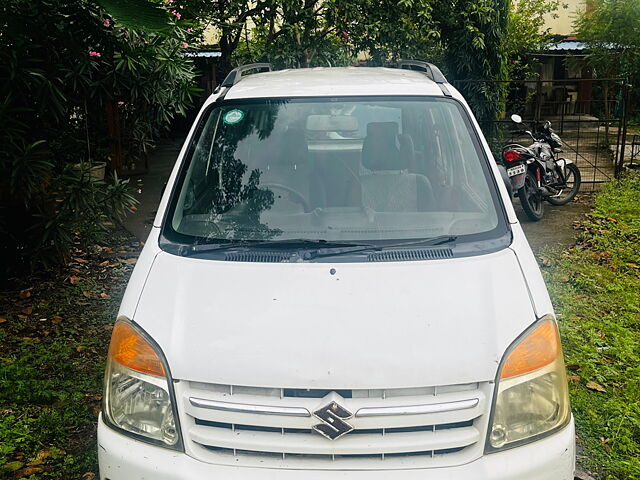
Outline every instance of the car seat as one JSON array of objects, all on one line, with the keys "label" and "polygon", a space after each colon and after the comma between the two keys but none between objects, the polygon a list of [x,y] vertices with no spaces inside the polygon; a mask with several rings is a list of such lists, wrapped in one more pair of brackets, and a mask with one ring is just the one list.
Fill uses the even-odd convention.
[{"label": "car seat", "polygon": [[367,135],[363,141],[362,158],[363,173],[360,177],[363,206],[379,212],[424,211],[433,209],[434,201],[433,191],[428,178],[423,175],[408,172],[414,160],[413,142],[410,136],[398,134],[398,124],[394,122],[379,122],[367,124]]}]

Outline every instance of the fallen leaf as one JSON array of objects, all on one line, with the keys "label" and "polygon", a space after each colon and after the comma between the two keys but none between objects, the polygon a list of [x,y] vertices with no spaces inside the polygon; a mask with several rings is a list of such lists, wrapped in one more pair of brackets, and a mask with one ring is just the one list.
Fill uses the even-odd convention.
[{"label": "fallen leaf", "polygon": [[128,264],[136,264],[136,263],[138,259],[136,258],[128,258],[130,259],[126,259],[124,262]]},{"label": "fallen leaf", "polygon": [[82,480],[94,480],[95,478],[95,474],[92,472],[87,472],[82,476]]},{"label": "fallen leaf", "polygon": [[91,292],[85,291],[82,293],[84,297],[89,298],[93,298],[94,296]]},{"label": "fallen leaf", "polygon": [[4,469],[5,468],[11,471],[15,471],[18,470],[24,466],[25,465],[21,462],[17,461],[12,461],[14,462],[10,462],[4,465]]},{"label": "fallen leaf", "polygon": [[80,282],[81,278],[76,276],[71,276],[69,280],[70,280],[70,283],[74,285]]},{"label": "fallen leaf", "polygon": [[104,330],[108,331],[112,331],[113,329],[113,325],[106,325],[102,328],[104,328]]},{"label": "fallen leaf", "polygon": [[541,265],[545,267],[550,267],[551,265],[551,260],[545,257],[541,257],[540,261]]},{"label": "fallen leaf", "polygon": [[106,299],[110,299],[111,297],[107,293],[103,292],[100,295],[101,298]]},{"label": "fallen leaf", "polygon": [[567,375],[567,379],[570,381],[578,382],[580,381],[580,377],[575,375]]},{"label": "fallen leaf", "polygon": [[20,291],[20,298],[27,298],[31,296],[31,292],[32,288],[28,288],[30,289],[25,289]]},{"label": "fallen leaf", "polygon": [[44,469],[43,467],[39,467],[36,466],[32,467],[27,467],[19,470],[15,472],[15,478],[24,478],[43,471]]},{"label": "fallen leaf", "polygon": [[581,470],[577,469],[574,473],[574,475],[575,479],[582,480],[596,480],[592,476],[585,472]]},{"label": "fallen leaf", "polygon": [[610,439],[611,438],[600,437],[599,439],[601,442],[602,443],[609,443]]},{"label": "fallen leaf", "polygon": [[106,253],[111,254],[113,253],[113,251],[110,247],[102,246],[101,247],[102,251]]},{"label": "fallen leaf", "polygon": [[18,314],[18,318],[22,319],[26,319],[28,318],[27,316],[22,314]]},{"label": "fallen leaf", "polygon": [[587,382],[586,387],[592,390],[595,390],[601,392],[606,392],[606,389],[601,385],[596,382],[590,381],[591,382]]},{"label": "fallen leaf", "polygon": [[63,319],[61,316],[57,316],[57,315],[52,317],[52,323],[57,325],[61,323]]},{"label": "fallen leaf", "polygon": [[617,219],[616,219],[612,217],[607,217],[607,220],[611,222],[617,223],[618,222]]},{"label": "fallen leaf", "polygon": [[98,265],[103,267],[105,266],[108,266],[109,265],[109,261],[107,260],[106,260],[102,262]]},{"label": "fallen leaf", "polygon": [[33,307],[25,307],[20,311],[26,315],[31,315],[33,312]]},{"label": "fallen leaf", "polygon": [[73,258],[73,260],[79,263],[88,263],[88,261],[84,259],[78,257],[74,257],[76,258]]},{"label": "fallen leaf", "polygon": [[85,350],[87,348],[83,346],[78,346],[74,349],[77,350],[75,351],[79,353]]},{"label": "fallen leaf", "polygon": [[7,319],[3,317],[0,317],[0,324],[3,323],[7,322]]},{"label": "fallen leaf", "polygon": [[566,275],[564,275],[559,278],[560,282],[564,283],[568,283],[570,279],[570,277]]}]

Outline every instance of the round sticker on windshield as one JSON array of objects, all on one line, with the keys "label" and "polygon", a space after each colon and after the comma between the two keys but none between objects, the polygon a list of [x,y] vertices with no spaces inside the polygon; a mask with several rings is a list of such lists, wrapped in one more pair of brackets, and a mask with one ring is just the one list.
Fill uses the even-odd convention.
[{"label": "round sticker on windshield", "polygon": [[240,110],[236,109],[233,109],[225,114],[224,117],[224,123],[232,125],[239,123],[244,117],[244,112]]}]

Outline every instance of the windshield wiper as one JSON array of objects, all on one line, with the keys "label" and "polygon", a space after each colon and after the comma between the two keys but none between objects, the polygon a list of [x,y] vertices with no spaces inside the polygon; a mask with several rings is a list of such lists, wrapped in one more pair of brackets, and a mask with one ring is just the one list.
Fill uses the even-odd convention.
[{"label": "windshield wiper", "polygon": [[420,246],[425,247],[439,246],[447,243],[451,243],[456,241],[458,237],[450,235],[436,237],[384,245],[365,245],[348,248],[338,249],[331,249],[327,251],[318,251],[311,254],[309,258],[316,258],[329,257],[372,250],[384,250],[389,248],[410,247]]},{"label": "windshield wiper", "polygon": [[396,243],[383,245],[345,241],[335,241],[300,239],[293,239],[258,241],[245,240],[239,241],[231,241],[223,243],[210,243],[182,246],[179,254],[186,257],[206,253],[237,249],[265,248],[282,249],[293,249],[300,248],[305,250],[303,259],[308,260],[318,258],[329,257],[374,250],[379,251],[389,248],[412,247],[425,247],[438,246],[456,241],[457,236],[448,235]]},{"label": "windshield wiper", "polygon": [[395,248],[408,246],[413,247],[421,246],[425,247],[438,246],[447,244],[455,242],[459,237],[455,235],[443,235],[441,236],[435,237],[416,240],[385,245],[384,248]]},{"label": "windshield wiper", "polygon": [[296,249],[294,248],[313,249],[315,250],[309,254],[313,257],[316,252],[323,252],[327,250],[342,252],[343,248],[349,251],[358,251],[362,249],[380,248],[374,245],[358,243],[345,241],[346,242],[335,241],[329,242],[325,240],[293,239],[286,239],[282,240],[256,241],[245,240],[239,241],[232,241],[224,243],[213,243],[197,244],[182,246],[180,253],[183,256],[192,256],[197,254],[228,250],[239,248],[275,248],[273,249],[287,248]]}]

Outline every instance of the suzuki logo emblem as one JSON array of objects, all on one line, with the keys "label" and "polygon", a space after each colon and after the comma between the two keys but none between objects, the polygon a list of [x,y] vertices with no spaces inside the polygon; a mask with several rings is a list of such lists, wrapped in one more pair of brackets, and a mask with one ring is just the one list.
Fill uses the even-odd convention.
[{"label": "suzuki logo emblem", "polygon": [[354,430],[354,427],[345,421],[354,415],[343,407],[332,401],[331,403],[313,412],[313,415],[322,421],[323,423],[313,426],[313,430],[331,440],[335,440],[340,437]]}]

